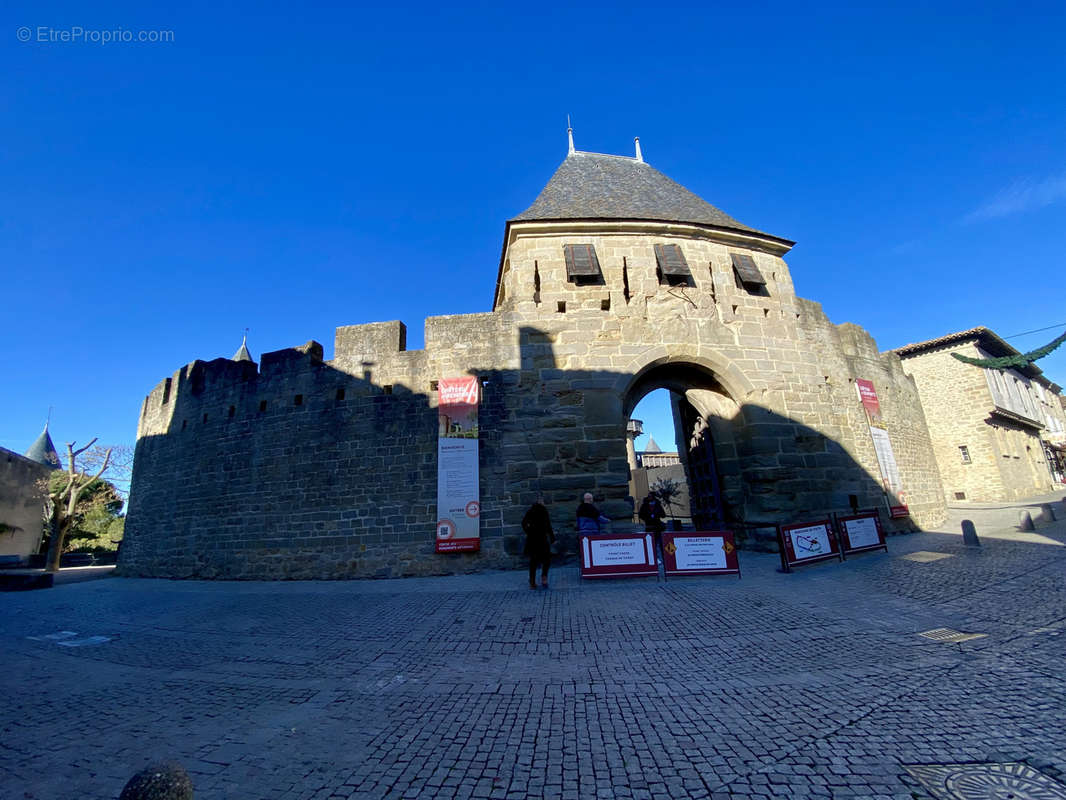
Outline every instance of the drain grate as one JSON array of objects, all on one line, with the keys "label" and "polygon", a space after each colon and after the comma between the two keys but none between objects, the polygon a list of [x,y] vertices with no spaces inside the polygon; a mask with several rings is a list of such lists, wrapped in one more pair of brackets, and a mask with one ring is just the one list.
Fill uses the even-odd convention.
[{"label": "drain grate", "polygon": [[918,551],[901,556],[902,559],[920,563],[928,563],[952,557],[952,554],[942,553],[938,553],[930,551]]},{"label": "drain grate", "polygon": [[1023,763],[1004,763],[925,765],[903,765],[906,770],[923,785],[938,800],[988,800],[992,798],[1011,798],[1015,800],[1066,800],[1066,786]]},{"label": "drain grate", "polygon": [[948,642],[952,643],[965,641],[987,637],[989,634],[979,633],[967,633],[958,631],[948,628],[937,628],[917,634],[920,636],[938,642]]}]

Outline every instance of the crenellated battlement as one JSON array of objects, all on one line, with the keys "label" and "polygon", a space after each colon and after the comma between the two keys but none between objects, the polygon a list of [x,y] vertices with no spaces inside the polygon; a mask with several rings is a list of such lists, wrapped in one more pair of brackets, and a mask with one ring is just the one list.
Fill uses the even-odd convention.
[{"label": "crenellated battlement", "polygon": [[467,374],[472,368],[495,369],[502,363],[517,366],[517,340],[508,336],[499,313],[486,313],[430,317],[425,320],[426,350],[406,350],[407,328],[401,320],[337,327],[333,360],[323,360],[323,346],[313,339],[301,346],[263,353],[258,363],[224,358],[193,361],[159,383],[143,401],[137,438],[181,432],[221,416],[228,419],[259,414],[278,405],[303,404],[320,395],[329,400],[384,394],[423,393],[435,404],[433,385],[440,377]]}]

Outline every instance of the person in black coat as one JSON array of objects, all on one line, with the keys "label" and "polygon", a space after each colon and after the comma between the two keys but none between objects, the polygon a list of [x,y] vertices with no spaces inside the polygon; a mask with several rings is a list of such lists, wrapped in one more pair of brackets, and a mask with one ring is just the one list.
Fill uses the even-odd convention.
[{"label": "person in black coat", "polygon": [[666,529],[665,520],[665,511],[657,495],[653,491],[645,497],[638,512],[639,518],[645,523],[645,531],[660,534]]},{"label": "person in black coat", "polygon": [[551,545],[556,540],[547,509],[543,503],[543,498],[538,497],[537,501],[527,511],[521,524],[526,536],[524,552],[530,558],[529,569],[529,584],[531,589],[536,589],[536,572],[539,565],[541,571],[541,586],[548,588],[548,573],[551,557]]}]

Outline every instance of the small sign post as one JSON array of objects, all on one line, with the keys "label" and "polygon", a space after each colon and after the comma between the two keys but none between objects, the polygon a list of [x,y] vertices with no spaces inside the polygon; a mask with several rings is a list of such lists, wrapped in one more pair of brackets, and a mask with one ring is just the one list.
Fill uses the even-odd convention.
[{"label": "small sign post", "polygon": [[778,538],[783,572],[791,572],[791,567],[835,558],[843,560],[838,540],[830,520],[826,519],[818,522],[783,525],[778,525]]},{"label": "small sign post", "polygon": [[842,551],[845,556],[855,553],[884,549],[887,553],[887,546],[877,512],[870,512],[836,518],[838,532]]},{"label": "small sign post", "polygon": [[658,576],[658,565],[655,553],[654,540],[651,533],[644,534],[582,534],[579,538],[579,546],[581,554],[581,578],[629,577]]},{"label": "small sign post", "polygon": [[740,578],[740,571],[733,531],[698,531],[696,532],[663,532],[662,543],[664,571],[667,576],[736,574]]}]

